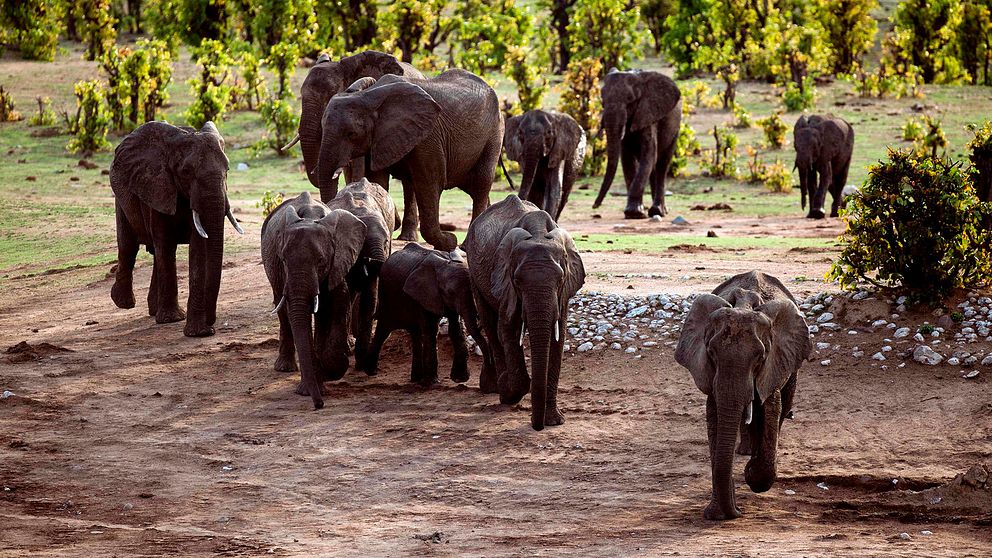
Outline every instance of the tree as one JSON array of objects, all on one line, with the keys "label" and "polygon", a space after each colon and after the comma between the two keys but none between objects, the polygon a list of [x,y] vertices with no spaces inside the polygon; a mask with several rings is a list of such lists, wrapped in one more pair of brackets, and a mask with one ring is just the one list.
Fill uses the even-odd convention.
[{"label": "tree", "polygon": [[576,0],[541,0],[539,6],[544,9],[550,12],[557,44],[557,60],[554,66],[556,73],[561,74],[568,68],[571,56],[569,35],[570,11]]},{"label": "tree", "polygon": [[401,60],[408,63],[412,62],[414,53],[422,52],[430,55],[457,29],[460,23],[458,19],[446,15],[448,0],[396,0],[383,10],[378,11],[376,24],[380,32],[380,38],[386,50],[400,50]]},{"label": "tree", "polygon": [[[502,68],[506,62],[508,51],[513,48],[527,48],[536,42],[532,16],[524,9],[517,6],[513,0],[497,0],[485,9],[470,9],[461,11],[456,43],[460,47],[456,59],[458,66],[478,74],[482,74]],[[465,6],[474,7],[469,1]]]},{"label": "tree", "polygon": [[576,0],[568,27],[571,44],[571,55],[577,58],[602,58],[604,72],[613,67],[624,68],[639,50],[644,40],[644,32],[638,28],[640,13],[636,6],[630,8],[624,0]]},{"label": "tree", "polygon": [[590,142],[589,156],[584,160],[581,172],[583,176],[591,176],[604,172],[606,160],[605,137],[595,132],[599,126],[602,110],[600,91],[600,77],[603,72],[602,62],[594,57],[574,61],[563,77],[564,90],[561,96],[559,109],[573,118],[586,132]]},{"label": "tree", "polygon": [[110,119],[106,112],[102,87],[98,80],[78,81],[74,87],[74,92],[77,99],[77,110],[74,120],[69,123],[70,132],[73,136],[67,146],[69,152],[87,154],[105,149],[109,147],[106,137],[109,130]]},{"label": "tree", "polygon": [[90,60],[100,60],[106,53],[112,49],[116,39],[115,20],[111,14],[110,5],[110,0],[82,0],[74,3],[73,12],[75,19],[75,26],[81,38],[86,45],[85,59]]},{"label": "tree", "polygon": [[548,83],[539,66],[533,63],[532,57],[527,55],[529,50],[525,47],[513,46],[506,53],[503,71],[516,84],[519,103],[519,113],[540,108],[542,100],[548,88]]},{"label": "tree", "polygon": [[316,51],[317,18],[313,0],[266,0],[258,2],[251,2],[250,26],[254,40],[267,57],[272,47],[280,43],[291,42],[296,44],[301,52],[309,52]]},{"label": "tree", "polygon": [[268,57],[265,62],[275,70],[278,80],[277,98],[282,100],[293,97],[290,82],[295,65],[299,58],[299,48],[294,42],[288,41],[284,41],[272,46]]},{"label": "tree", "polygon": [[660,53],[662,49],[662,37],[669,29],[667,22],[667,18],[674,15],[678,10],[680,4],[679,0],[643,0],[639,2],[642,19],[651,33],[655,52]]},{"label": "tree", "polygon": [[228,54],[225,45],[219,41],[206,39],[193,51],[195,60],[200,66],[200,73],[198,77],[188,80],[194,99],[186,111],[186,118],[188,125],[199,128],[208,121],[218,122],[229,104],[230,96],[230,85],[225,83],[230,74],[229,67],[232,61]]},{"label": "tree", "polygon": [[316,0],[317,20],[319,24],[317,35],[317,43],[324,47],[335,46],[341,52],[352,52],[373,43],[377,35],[376,19],[377,15],[377,2],[362,0]]},{"label": "tree", "polygon": [[62,3],[42,0],[27,0],[18,2],[6,1],[0,4],[0,54],[5,43],[15,45],[19,49],[22,59],[52,61],[56,52],[58,36],[64,11]]},{"label": "tree", "polygon": [[826,34],[826,39],[831,49],[831,65],[833,73],[848,73],[854,70],[856,63],[860,63],[865,53],[873,46],[877,28],[876,20],[870,14],[878,8],[878,0],[822,0],[818,8],[820,22]]},{"label": "tree", "polygon": [[963,3],[963,12],[960,25],[957,31],[956,51],[964,71],[968,73],[973,83],[987,85],[992,85],[992,78],[989,74],[990,61],[992,61],[992,8],[992,1],[986,0],[971,0]]},{"label": "tree", "polygon": [[956,32],[960,25],[963,11],[959,0],[905,0],[898,5],[891,19],[894,25],[891,35],[887,39],[890,44],[889,53],[892,58],[891,63],[896,66],[908,69],[910,66],[918,68],[925,83],[954,83],[962,77],[961,66],[954,51]]},{"label": "tree", "polygon": [[662,48],[668,58],[675,66],[677,75],[684,77],[700,69],[697,57],[700,48],[714,44],[713,28],[711,16],[716,0],[680,0],[678,8],[674,14],[666,18],[667,31],[663,33],[661,38]]}]

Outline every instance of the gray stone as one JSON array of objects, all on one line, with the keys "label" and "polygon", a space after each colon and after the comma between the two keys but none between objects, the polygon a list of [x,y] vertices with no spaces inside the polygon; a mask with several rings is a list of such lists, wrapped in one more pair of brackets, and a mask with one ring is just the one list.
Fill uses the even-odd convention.
[{"label": "gray stone", "polygon": [[917,362],[929,365],[936,365],[943,361],[943,357],[938,353],[928,346],[924,345],[918,345],[913,353],[913,359]]}]

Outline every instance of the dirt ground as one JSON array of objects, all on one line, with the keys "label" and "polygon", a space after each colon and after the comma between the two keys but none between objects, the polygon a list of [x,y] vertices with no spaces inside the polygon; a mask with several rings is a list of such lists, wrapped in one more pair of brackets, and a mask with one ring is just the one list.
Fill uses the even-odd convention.
[{"label": "dirt ground", "polygon": [[[377,378],[350,371],[343,381],[331,385],[326,409],[312,412],[308,399],[292,395],[298,376],[273,371],[278,328],[257,250],[258,215],[243,215],[248,235],[230,241],[235,248],[225,265],[216,337],[187,340],[180,324],[157,325],[139,309],[117,310],[109,299],[109,278],[70,288],[87,270],[11,280],[0,298],[0,350],[26,340],[34,352],[0,355],[0,389],[15,393],[0,402],[0,556],[517,556],[570,554],[588,556],[992,556],[992,482],[976,487],[951,480],[992,455],[992,400],[987,372],[965,381],[956,367],[914,364],[882,371],[850,356],[852,345],[878,343],[884,334],[865,331],[854,341],[838,332],[831,367],[812,360],[802,368],[795,419],[782,428],[778,481],[769,493],[752,494],[743,483],[743,457],[735,468],[743,519],[719,524],[701,519],[710,488],[703,399],[664,343],[646,350],[640,360],[608,351],[566,355],[559,392],[566,424],[535,433],[529,426],[529,398],[510,408],[477,391],[478,359],[473,359],[470,383],[422,389],[408,384],[409,354],[403,334],[389,339]],[[585,254],[589,290],[630,293],[707,291],[731,274],[757,267],[782,277],[798,295],[833,288],[818,281],[792,282],[792,277],[822,278],[833,253],[821,250],[724,251],[679,247],[659,256],[606,252]],[[810,223],[802,219],[704,216],[691,235],[719,223],[727,233],[835,237],[839,222]],[[568,225],[576,232],[609,232],[616,223],[589,219]],[[136,298],[143,301],[150,275],[147,264],[136,273]],[[441,368],[450,365],[450,352],[442,342]]]}]

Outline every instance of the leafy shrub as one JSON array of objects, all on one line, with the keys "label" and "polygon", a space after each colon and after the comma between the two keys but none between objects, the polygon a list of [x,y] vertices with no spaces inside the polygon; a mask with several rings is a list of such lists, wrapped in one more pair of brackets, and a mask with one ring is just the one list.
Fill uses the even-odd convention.
[{"label": "leafy shrub", "polygon": [[38,105],[38,113],[29,117],[28,124],[32,126],[51,126],[55,125],[56,120],[56,116],[50,105],[52,100],[48,97],[39,96],[35,98]]},{"label": "leafy shrub", "polygon": [[285,199],[285,192],[275,192],[267,189],[263,194],[261,199],[255,204],[255,208],[261,208],[263,218],[266,217],[280,205],[282,204]]},{"label": "leafy shrub", "polygon": [[290,82],[296,63],[299,58],[299,48],[296,43],[285,41],[276,44],[272,46],[268,57],[266,60],[266,64],[274,69],[278,79],[277,99],[283,99],[292,98],[292,92]]},{"label": "leafy shrub", "polygon": [[736,178],[738,174],[737,164],[738,156],[737,146],[738,138],[736,134],[725,128],[714,126],[713,131],[715,146],[706,165],[709,176],[720,178]]},{"label": "leafy shrub", "polygon": [[4,44],[16,45],[22,58],[31,60],[52,61],[57,49],[57,40],[60,29],[64,5],[60,2],[53,2],[46,0],[20,0],[0,3],[0,54],[2,54]]},{"label": "leafy shrub", "polygon": [[491,3],[489,9],[476,9],[475,2],[466,2],[461,9],[462,20],[458,27],[456,44],[459,48],[455,58],[457,66],[481,75],[510,66],[508,58],[512,49],[518,49],[517,60],[529,51],[537,53],[538,49],[531,49],[530,45],[535,42],[533,18],[527,10],[517,6],[514,1],[504,1]]},{"label": "leafy shrub", "polygon": [[0,87],[0,122],[11,122],[20,120],[21,116],[15,109],[15,104],[12,95],[1,86]]},{"label": "leafy shrub", "polygon": [[597,139],[595,131],[598,126],[602,110],[599,80],[603,67],[601,62],[595,57],[572,61],[564,75],[563,83],[564,87],[559,107],[561,111],[572,116],[581,127],[586,131],[589,138],[589,150],[581,172],[584,177],[604,173],[606,160],[605,137]]},{"label": "leafy shrub", "polygon": [[105,139],[110,127],[111,120],[106,108],[103,88],[98,80],[78,81],[73,89],[77,100],[77,111],[74,121],[70,122],[70,132],[72,136],[67,147],[70,152],[77,153],[91,153],[108,148],[111,144]]},{"label": "leafy shrub", "polygon": [[877,29],[877,23],[870,13],[878,8],[878,0],[822,0],[819,6],[819,19],[823,26],[830,49],[830,60],[834,73],[850,72],[873,46]]},{"label": "leafy shrub", "polygon": [[764,143],[766,147],[773,149],[781,149],[785,144],[788,127],[781,117],[781,113],[777,112],[756,121],[758,125],[762,130],[764,135]]},{"label": "leafy shrub", "polygon": [[157,40],[142,39],[137,41],[136,48],[147,53],[148,64],[146,96],[143,101],[144,117],[145,122],[156,120],[156,112],[165,105],[169,98],[167,90],[172,81],[172,55],[169,46],[165,41]]},{"label": "leafy shrub", "polygon": [[736,102],[732,107],[733,118],[733,128],[745,129],[753,127],[753,122],[751,116],[743,106]]},{"label": "leafy shrub", "polygon": [[707,83],[699,80],[685,81],[678,82],[682,97],[683,109],[683,114],[688,115],[695,114],[698,108],[715,108],[721,105],[720,98],[712,94],[711,89]]},{"label": "leafy shrub", "polygon": [[774,163],[765,165],[762,181],[765,187],[770,191],[774,193],[790,193],[794,187],[792,176],[792,172],[790,168],[780,160],[776,159]]},{"label": "leafy shrub", "polygon": [[914,300],[936,303],[950,295],[955,288],[972,286],[987,280],[992,272],[989,232],[980,225],[990,214],[989,204],[978,201],[966,176],[957,165],[944,159],[919,155],[909,150],[889,151],[888,159],[870,168],[869,177],[856,196],[850,198],[846,212],[848,227],[841,238],[844,248],[828,274],[829,278],[837,279],[843,288],[853,288],[862,281],[884,288],[897,287],[905,289]]},{"label": "leafy shrub", "polygon": [[219,122],[229,103],[230,95],[230,86],[225,83],[229,75],[229,67],[232,62],[223,43],[210,39],[201,41],[200,46],[194,49],[194,58],[200,66],[200,72],[199,77],[188,80],[194,99],[188,108],[186,114],[187,123],[196,128],[200,128],[208,121]]},{"label": "leafy shrub", "polygon": [[932,157],[936,157],[939,149],[942,152],[946,151],[947,140],[940,120],[935,119],[929,115],[922,116],[922,125],[924,132],[921,137],[914,141],[915,149],[922,154],[928,154]]},{"label": "leafy shrub", "polygon": [[143,122],[154,120],[159,107],[163,106],[168,97],[167,88],[171,81],[172,72],[171,63],[171,55],[166,44],[162,41],[142,39],[137,42],[134,48],[125,47],[112,48],[105,53],[101,61],[101,66],[107,78],[106,99],[114,128],[118,130],[129,131]]},{"label": "leafy shrub", "polygon": [[807,75],[803,80],[802,85],[798,85],[794,82],[787,83],[782,95],[783,102],[786,108],[790,112],[801,111],[813,108],[815,104],[816,93],[812,78]]},{"label": "leafy shrub", "polygon": [[630,61],[639,55],[642,46],[646,41],[646,34],[639,26],[640,12],[636,4],[632,5],[625,0],[574,0],[568,27],[570,38],[572,55],[576,58],[601,58],[604,72],[613,67],[621,68],[629,65]]},{"label": "leafy shrub", "polygon": [[299,123],[296,112],[288,100],[271,97],[260,105],[260,112],[267,129],[267,137],[264,141],[281,156],[290,156],[295,149],[295,147],[285,152],[280,151],[281,147],[287,144],[296,133]]},{"label": "leafy shrub", "polygon": [[673,177],[683,176],[686,172],[690,155],[698,155],[701,151],[701,143],[696,139],[694,130],[684,119],[680,124],[679,134],[677,138],[676,145],[672,161],[669,168],[669,175]]},{"label": "leafy shrub", "polygon": [[86,45],[85,59],[94,61],[101,60],[107,52],[112,49],[117,35],[115,27],[116,21],[111,14],[110,0],[76,0],[74,8],[75,24],[81,38]]},{"label": "leafy shrub", "polygon": [[266,94],[265,79],[260,70],[260,60],[252,51],[246,51],[241,54],[239,60],[242,82],[236,92],[232,91],[232,97],[236,94],[238,98],[237,101],[231,101],[237,106],[244,107],[251,111],[259,108]]},{"label": "leafy shrub", "polygon": [[891,17],[893,28],[886,40],[885,57],[898,74],[900,68],[906,69],[913,68],[918,69],[925,83],[955,83],[963,77],[963,70],[955,52],[955,34],[962,17],[962,3],[958,0],[902,0]]},{"label": "leafy shrub", "polygon": [[524,112],[541,107],[542,100],[548,88],[548,83],[541,68],[528,59],[528,47],[509,47],[505,55],[505,65],[502,71],[516,84],[519,103],[519,112]]},{"label": "leafy shrub", "polygon": [[905,141],[910,141],[915,142],[923,139],[924,135],[923,125],[917,118],[909,118],[902,128],[902,139]]},{"label": "leafy shrub", "polygon": [[921,80],[914,67],[904,68],[901,74],[892,73],[885,64],[884,60],[875,71],[867,71],[860,64],[856,64],[851,74],[838,74],[839,78],[851,83],[860,97],[865,98],[900,98],[906,96],[922,97]]}]

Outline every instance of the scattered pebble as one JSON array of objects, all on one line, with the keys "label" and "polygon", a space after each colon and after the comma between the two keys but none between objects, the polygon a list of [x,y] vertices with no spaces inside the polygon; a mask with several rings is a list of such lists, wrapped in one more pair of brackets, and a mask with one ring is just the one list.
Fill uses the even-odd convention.
[{"label": "scattered pebble", "polygon": [[796,494],[796,492],[794,490],[790,489],[786,489],[783,494],[791,496]]},{"label": "scattered pebble", "polygon": [[829,490],[829,489],[828,485],[824,482],[817,483],[817,487],[823,490]]},{"label": "scattered pebble", "polygon": [[828,366],[831,364],[832,360],[830,359],[825,359],[820,361],[821,366]]},{"label": "scattered pebble", "polygon": [[979,371],[977,370],[973,370],[963,375],[963,378],[968,379],[972,379],[978,376],[979,375]]},{"label": "scattered pebble", "polygon": [[16,394],[8,390],[4,390],[0,395],[0,399],[6,399],[15,396]]}]

